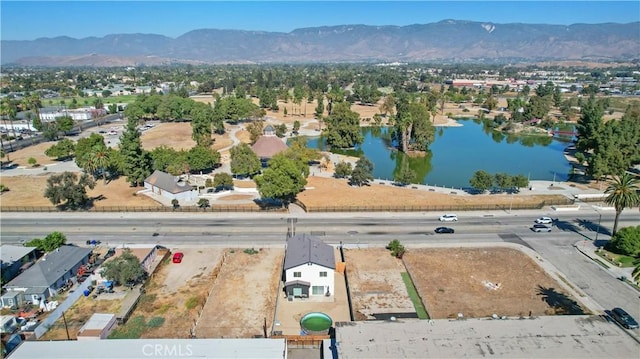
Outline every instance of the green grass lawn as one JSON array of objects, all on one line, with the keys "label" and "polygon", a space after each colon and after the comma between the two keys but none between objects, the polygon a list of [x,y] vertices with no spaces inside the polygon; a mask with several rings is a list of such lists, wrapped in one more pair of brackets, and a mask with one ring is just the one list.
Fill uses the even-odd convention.
[{"label": "green grass lawn", "polygon": [[406,285],[409,296],[414,306],[419,319],[428,319],[430,318],[422,302],[412,281],[408,273],[402,272],[401,274],[403,281]]},{"label": "green grass lawn", "polygon": [[617,254],[603,249],[595,252],[596,254],[610,263],[616,266],[627,267],[634,267],[635,265],[640,259],[629,256]]}]

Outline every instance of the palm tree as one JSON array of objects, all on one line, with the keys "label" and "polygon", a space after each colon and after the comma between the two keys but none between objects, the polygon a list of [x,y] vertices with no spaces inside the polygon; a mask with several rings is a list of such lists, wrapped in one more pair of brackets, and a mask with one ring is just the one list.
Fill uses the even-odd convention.
[{"label": "palm tree", "polygon": [[100,169],[102,173],[105,186],[106,184],[106,176],[107,168],[110,162],[110,153],[109,149],[103,146],[94,146],[93,151],[88,154],[88,167],[93,170],[92,173],[95,173],[96,170]]},{"label": "palm tree", "polygon": [[640,263],[636,265],[632,273],[632,277],[633,279],[636,283],[640,283]]},{"label": "palm tree", "polygon": [[626,207],[634,207],[640,205],[640,196],[638,191],[640,191],[640,180],[636,177],[625,171],[622,175],[612,179],[609,186],[604,192],[608,195],[604,202],[614,205],[616,213],[615,218],[613,232],[614,236],[617,231],[619,216]]}]

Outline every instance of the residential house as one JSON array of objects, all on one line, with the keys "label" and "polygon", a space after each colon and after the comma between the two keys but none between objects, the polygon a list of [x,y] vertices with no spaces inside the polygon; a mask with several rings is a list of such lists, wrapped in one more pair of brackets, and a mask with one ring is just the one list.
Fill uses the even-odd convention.
[{"label": "residential house", "polygon": [[43,256],[39,261],[12,280],[5,285],[6,290],[16,292],[23,292],[24,300],[39,304],[40,300],[49,298],[57,293],[58,289],[62,287],[69,281],[75,279],[78,269],[83,265],[88,263],[93,249],[69,245],[65,245]]},{"label": "residential house", "polygon": [[94,313],[86,323],[82,326],[77,335],[77,340],[95,340],[106,339],[114,328],[116,327],[116,315],[109,313]]},{"label": "residential house", "polygon": [[288,149],[288,147],[284,141],[276,136],[274,128],[270,125],[267,125],[263,131],[263,135],[252,145],[252,149],[255,154],[261,159],[263,166],[266,166],[267,161],[277,154],[284,151]]},{"label": "residential house", "polygon": [[185,200],[195,200],[198,196],[198,191],[192,188],[192,186],[185,182],[179,180],[179,178],[168,173],[157,170],[144,180],[144,187],[153,193],[161,196],[169,200],[176,199],[180,201]]},{"label": "residential house", "polygon": [[334,248],[314,237],[304,234],[291,237],[287,239],[284,263],[284,273],[285,291],[288,297],[331,296],[334,288],[334,274],[336,267]]},{"label": "residential house", "polygon": [[0,260],[2,283],[5,283],[16,277],[20,272],[26,269],[35,262],[37,253],[35,247],[14,246],[8,245],[4,245],[0,247]]}]

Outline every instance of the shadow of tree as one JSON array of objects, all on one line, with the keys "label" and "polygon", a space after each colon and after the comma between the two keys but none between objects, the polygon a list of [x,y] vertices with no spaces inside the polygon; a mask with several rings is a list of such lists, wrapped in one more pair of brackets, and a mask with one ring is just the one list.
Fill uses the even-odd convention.
[{"label": "shadow of tree", "polygon": [[580,305],[574,300],[570,298],[566,295],[558,291],[553,288],[546,288],[542,286],[538,286],[538,295],[542,297],[541,299],[547,303],[555,312],[555,314],[560,315],[582,315],[586,314]]},{"label": "shadow of tree", "polygon": [[577,226],[573,223],[569,221],[565,220],[564,220],[557,219],[553,220],[553,225],[555,225],[558,230],[567,231],[578,233],[579,233],[579,227]]},{"label": "shadow of tree", "polygon": [[607,228],[597,224],[590,220],[582,219],[577,219],[578,225],[581,227],[593,232],[597,232],[600,234],[611,236],[612,235],[611,231]]}]

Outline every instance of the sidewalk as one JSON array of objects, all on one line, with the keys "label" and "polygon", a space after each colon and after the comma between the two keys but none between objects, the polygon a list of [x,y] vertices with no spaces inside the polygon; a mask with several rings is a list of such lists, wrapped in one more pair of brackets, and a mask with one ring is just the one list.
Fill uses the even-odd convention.
[{"label": "sidewalk", "polygon": [[[607,268],[607,272],[619,280],[621,277],[625,277],[630,280],[631,280],[634,267],[621,268],[623,267],[617,267],[606,260],[598,256],[595,252],[596,249],[593,242],[586,240],[580,240],[574,244],[574,247],[584,255],[592,260],[602,264]],[[632,289],[638,290],[636,287],[629,285]]]}]

